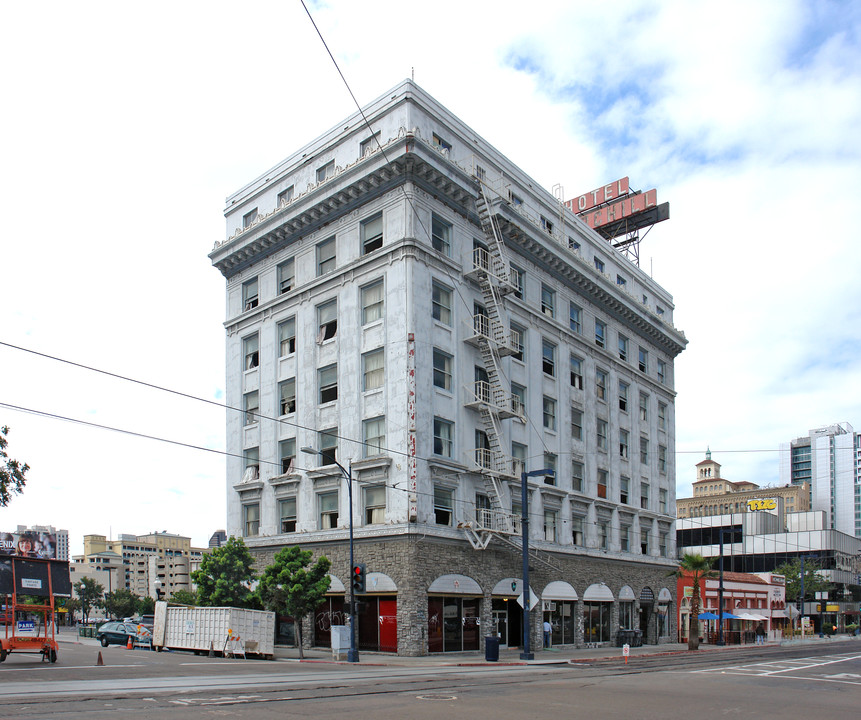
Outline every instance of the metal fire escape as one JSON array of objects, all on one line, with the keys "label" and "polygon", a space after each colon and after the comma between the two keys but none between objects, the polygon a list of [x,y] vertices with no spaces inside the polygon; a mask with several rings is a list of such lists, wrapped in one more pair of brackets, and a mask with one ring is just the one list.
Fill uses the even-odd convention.
[{"label": "metal fire escape", "polygon": [[503,503],[502,485],[505,481],[519,478],[520,471],[504,445],[500,421],[509,418],[519,418],[522,422],[524,410],[518,396],[513,395],[500,367],[500,358],[520,352],[521,340],[518,333],[511,331],[503,318],[503,297],[517,289],[509,264],[505,257],[503,242],[482,182],[476,177],[478,193],[476,206],[487,247],[475,247],[473,254],[473,265],[465,275],[478,283],[482,294],[483,308],[473,316],[473,334],[466,340],[480,349],[484,372],[469,389],[472,398],[465,404],[479,413],[487,443],[474,450],[474,470],[483,476],[490,507],[476,508],[475,518],[463,526],[469,540],[475,549],[485,549],[494,533],[509,535],[516,533],[517,519]]}]

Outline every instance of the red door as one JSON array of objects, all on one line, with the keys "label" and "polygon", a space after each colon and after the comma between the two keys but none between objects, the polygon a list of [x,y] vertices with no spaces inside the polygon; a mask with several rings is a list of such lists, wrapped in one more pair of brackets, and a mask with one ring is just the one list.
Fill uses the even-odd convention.
[{"label": "red door", "polygon": [[381,597],[379,600],[379,641],[380,651],[397,653],[397,602],[395,598],[390,599]]}]

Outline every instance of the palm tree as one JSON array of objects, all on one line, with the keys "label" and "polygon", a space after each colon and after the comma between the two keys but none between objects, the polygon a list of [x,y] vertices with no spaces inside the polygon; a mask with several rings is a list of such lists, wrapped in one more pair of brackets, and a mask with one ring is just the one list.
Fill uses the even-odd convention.
[{"label": "palm tree", "polygon": [[712,567],[713,559],[708,559],[698,554],[684,553],[678,568],[668,574],[680,578],[690,577],[693,581],[691,604],[691,612],[689,616],[688,639],[688,650],[697,650],[699,645],[698,618],[700,611],[700,583],[701,579],[715,576]]}]

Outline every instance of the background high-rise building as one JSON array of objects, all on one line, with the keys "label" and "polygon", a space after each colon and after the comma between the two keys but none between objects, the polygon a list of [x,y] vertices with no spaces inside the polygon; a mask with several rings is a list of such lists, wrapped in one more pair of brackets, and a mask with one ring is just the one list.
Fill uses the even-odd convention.
[{"label": "background high-rise building", "polygon": [[861,538],[861,435],[854,432],[852,425],[845,422],[810,430],[807,436],[802,436],[780,446],[780,481],[798,485],[806,481],[810,484],[812,510],[825,512],[828,527],[853,536]]}]

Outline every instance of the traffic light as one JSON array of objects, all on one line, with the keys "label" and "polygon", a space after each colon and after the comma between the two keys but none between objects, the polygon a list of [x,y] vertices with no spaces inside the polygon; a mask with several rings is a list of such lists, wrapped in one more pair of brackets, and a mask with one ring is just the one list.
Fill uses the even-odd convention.
[{"label": "traffic light", "polygon": [[352,567],[352,572],[351,574],[352,578],[351,582],[352,594],[361,594],[365,592],[365,565],[360,563],[355,563]]}]

